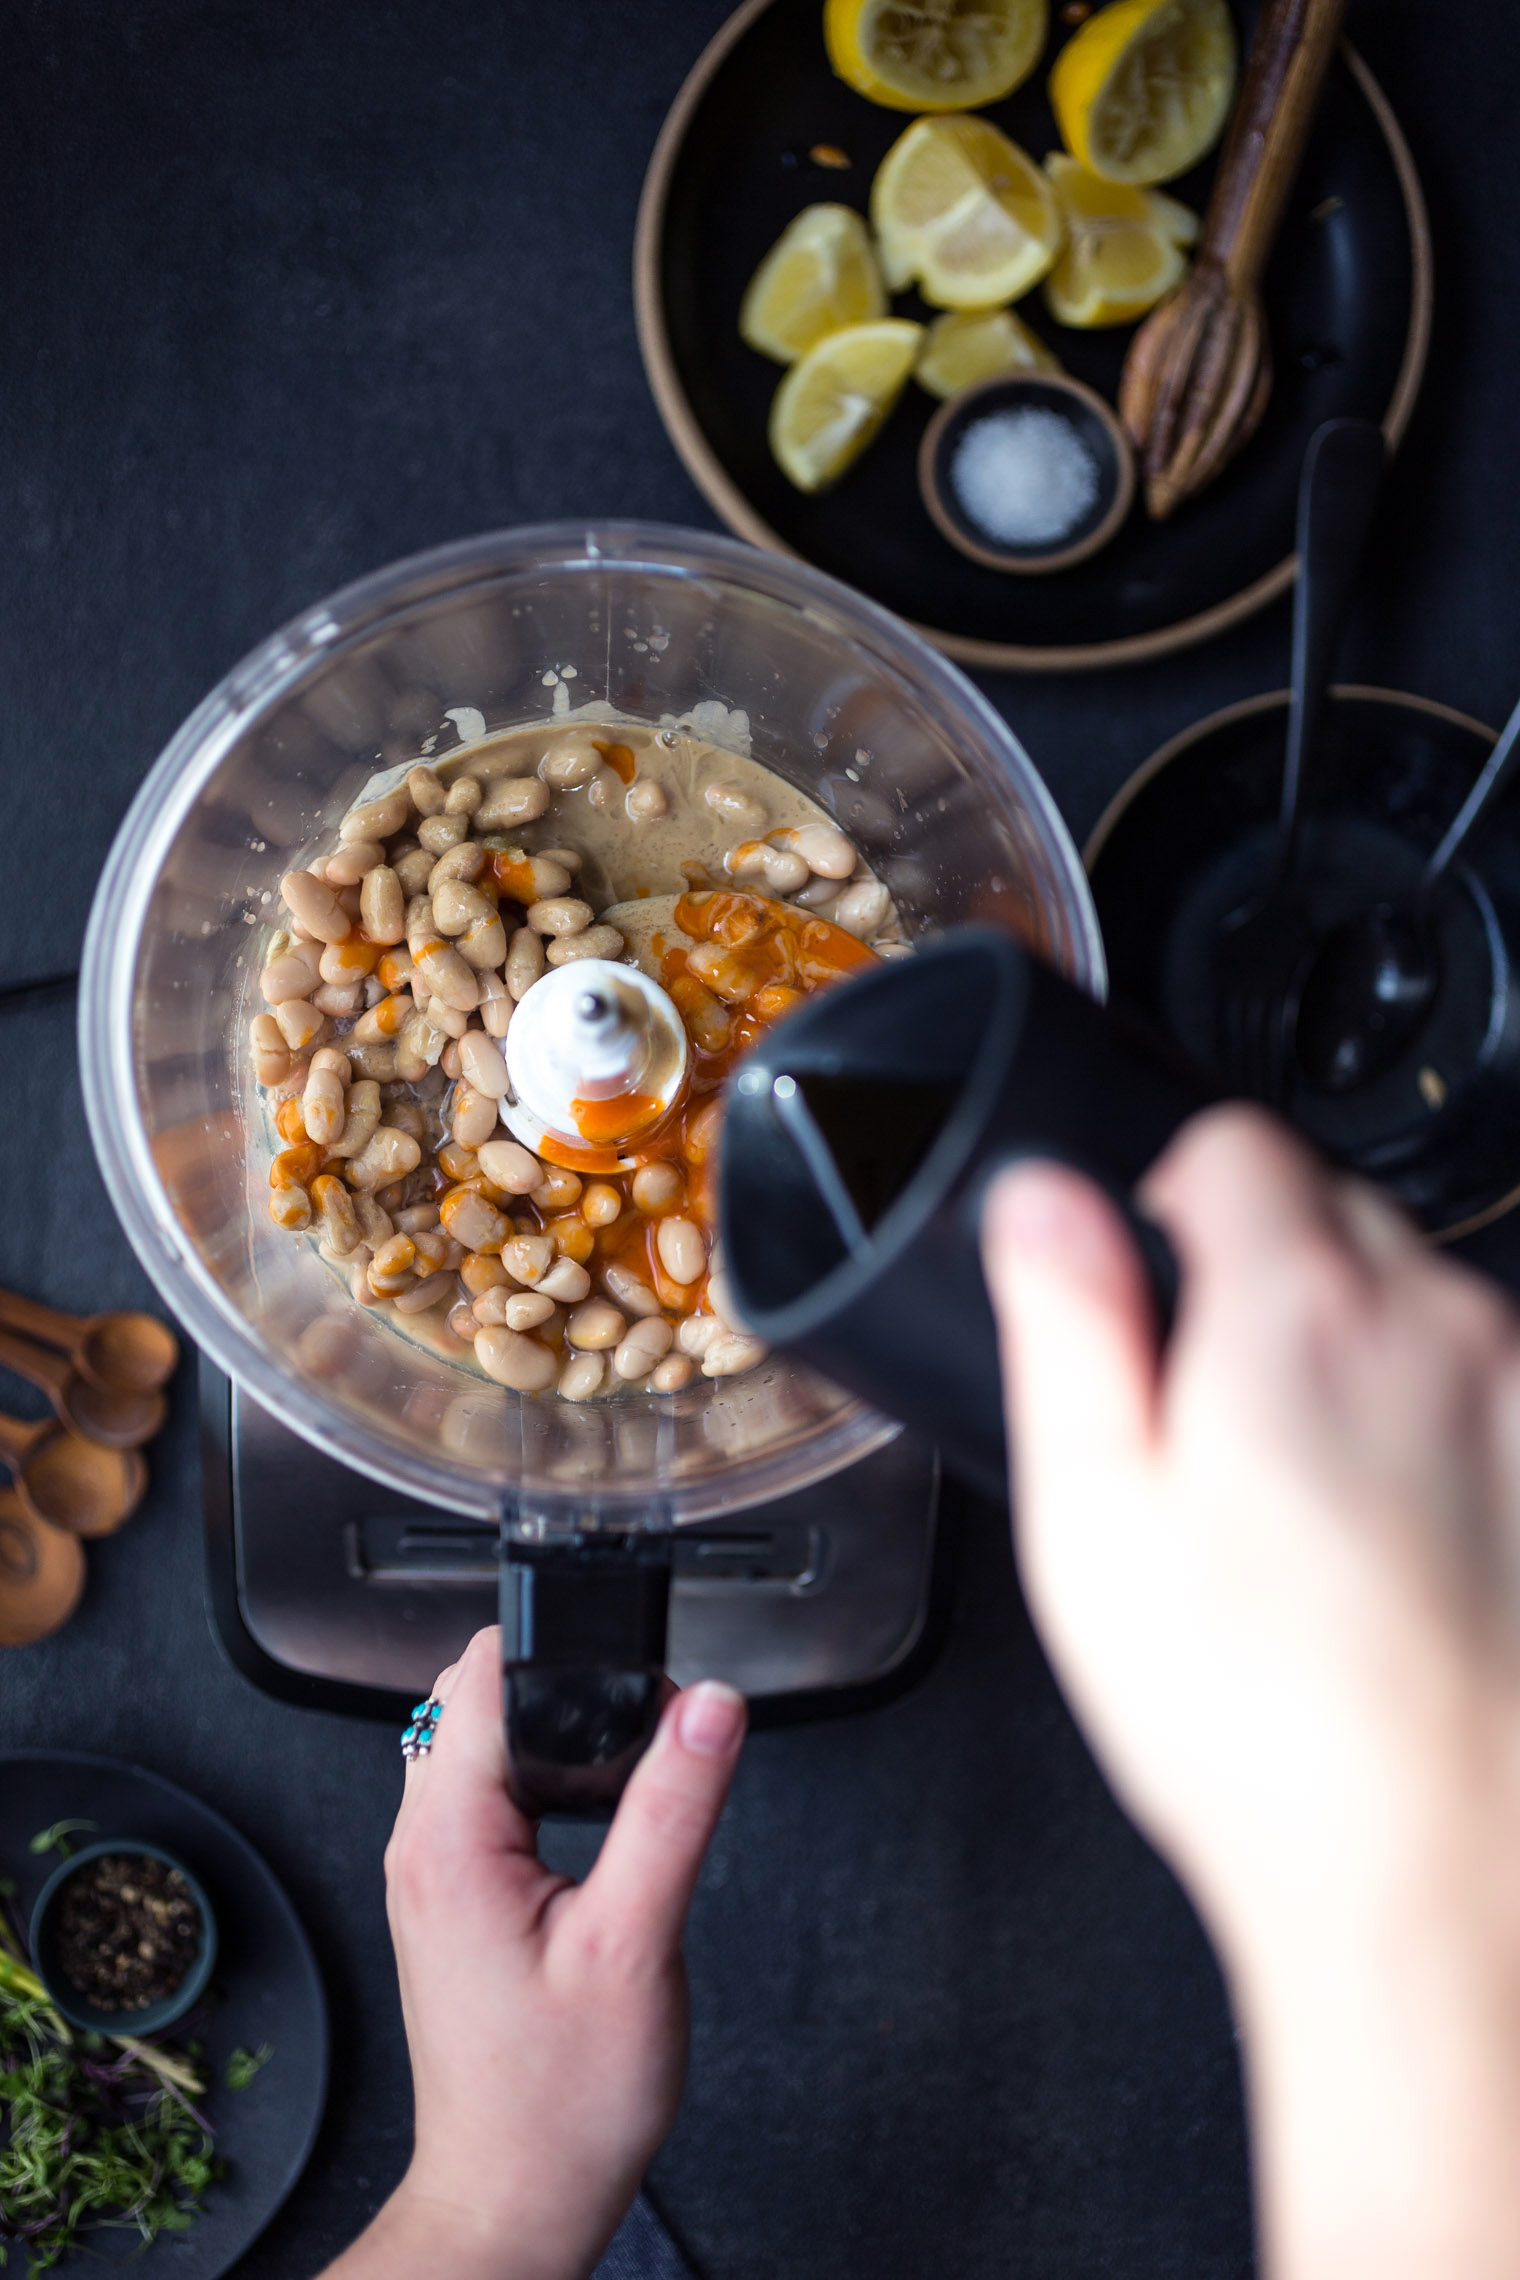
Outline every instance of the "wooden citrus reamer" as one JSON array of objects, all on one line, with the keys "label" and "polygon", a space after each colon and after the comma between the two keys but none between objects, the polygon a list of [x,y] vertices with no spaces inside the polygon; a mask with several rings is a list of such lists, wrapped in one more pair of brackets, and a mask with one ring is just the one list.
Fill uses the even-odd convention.
[{"label": "wooden citrus reamer", "polygon": [[1119,409],[1137,449],[1149,512],[1158,520],[1211,481],[1256,430],[1271,392],[1272,363],[1259,289],[1339,31],[1346,0],[1265,0],[1212,193],[1197,254],[1189,277],[1151,314],[1130,345],[1120,388]]}]

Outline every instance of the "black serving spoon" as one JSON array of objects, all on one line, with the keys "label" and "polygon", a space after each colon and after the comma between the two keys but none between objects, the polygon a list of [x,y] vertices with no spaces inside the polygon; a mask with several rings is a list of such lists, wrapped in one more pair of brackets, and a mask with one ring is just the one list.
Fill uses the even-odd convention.
[{"label": "black serving spoon", "polygon": [[1429,1015],[1440,980],[1440,953],[1431,913],[1437,886],[1475,827],[1509,780],[1520,737],[1520,708],[1517,704],[1463,805],[1424,868],[1413,894],[1396,903],[1383,903],[1333,929],[1316,951],[1299,994],[1293,1042],[1297,1065],[1310,1082],[1331,1095],[1352,1091],[1385,1073],[1411,1045]]},{"label": "black serving spoon", "polygon": [[1309,441],[1300,481],[1296,535],[1298,570],[1294,598],[1291,694],[1278,823],[1265,885],[1222,919],[1211,949],[1211,983],[1214,1006],[1214,1058],[1233,1088],[1278,1107],[1287,1088],[1292,1056],[1294,986],[1313,952],[1314,940],[1298,872],[1301,806],[1335,653],[1383,475],[1386,451],[1381,430],[1370,421],[1342,417],[1320,425]]}]

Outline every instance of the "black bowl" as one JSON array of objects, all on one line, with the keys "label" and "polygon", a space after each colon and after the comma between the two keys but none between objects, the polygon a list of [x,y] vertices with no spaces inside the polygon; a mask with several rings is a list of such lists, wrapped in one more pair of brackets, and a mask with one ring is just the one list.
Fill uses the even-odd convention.
[{"label": "black bowl", "polygon": [[[1393,1068],[1355,1093],[1329,1095],[1298,1076],[1281,1106],[1289,1119],[1324,1154],[1384,1186],[1430,1232],[1450,1239],[1498,1217],[1520,1198],[1520,953],[1520,801],[1502,800],[1447,878],[1433,911],[1443,975],[1427,1026]],[[1220,921],[1266,884],[1275,846],[1288,696],[1279,692],[1245,701],[1194,725],[1146,761],[1112,802],[1087,844],[1085,858],[1108,953],[1112,998],[1164,1032],[1207,1069],[1212,1059],[1215,1011],[1211,951]],[[1298,877],[1317,930],[1409,892],[1489,755],[1495,731],[1441,705],[1388,690],[1347,686],[1333,691],[1305,790]]]},{"label": "black bowl", "polygon": [[[1121,527],[1132,505],[1136,481],[1130,442],[1111,407],[1093,389],[1066,376],[1028,373],[999,374],[961,390],[942,405],[924,432],[918,459],[919,486],[926,508],[941,532],[965,555],[987,567],[1015,574],[1053,573],[1080,563],[1108,542]],[[968,429],[989,415],[1026,408],[1052,411],[1062,418],[1088,449],[1098,469],[1098,490],[1092,505],[1078,521],[1059,536],[1042,543],[1010,544],[993,538],[965,512],[950,476],[955,454]]]},{"label": "black bowl", "polygon": [[[215,1915],[203,1887],[184,1861],[156,1844],[130,1837],[96,1841],[77,1850],[52,1873],[38,1895],[31,1915],[30,1944],[36,1970],[52,2004],[70,2024],[85,2031],[139,2037],[160,2032],[189,2011],[204,1994],[215,1965],[218,1937]],[[104,1856],[148,1857],[162,1861],[184,1879],[200,1918],[201,1933],[197,1953],[176,1990],[158,2002],[137,2010],[106,2010],[94,2004],[73,1987],[57,1963],[59,1906],[69,1882],[89,1863]]]}]

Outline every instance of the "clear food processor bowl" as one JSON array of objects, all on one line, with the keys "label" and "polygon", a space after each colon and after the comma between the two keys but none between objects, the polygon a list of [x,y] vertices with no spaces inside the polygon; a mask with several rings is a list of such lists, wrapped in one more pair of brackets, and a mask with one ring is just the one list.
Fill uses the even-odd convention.
[{"label": "clear food processor bowl", "polygon": [[278,922],[278,879],[332,843],[340,817],[371,779],[480,735],[599,701],[643,723],[682,720],[720,744],[748,737],[752,756],[827,808],[889,886],[911,937],[966,919],[1002,921],[1095,996],[1105,987],[1100,937],[1078,858],[1048,793],[1007,725],[958,672],[900,622],[821,574],[719,538],[661,526],[572,524],[487,534],[384,569],[297,617],[225,678],[180,730],[145,781],[107,860],[85,945],[80,1022],[81,1069],[92,1136],[113,1201],[150,1276],[195,1340],[259,1403],[320,1449],[402,1492],[465,1512],[579,1506],[608,1523],[696,1519],[798,1490],[867,1454],[897,1429],[802,1365],[778,1354],[744,1377],[578,1405],[518,1396],[409,1340],[384,1312],[360,1309],[308,1240],[277,1230],[268,1214],[269,1129],[245,1047],[266,930]]}]

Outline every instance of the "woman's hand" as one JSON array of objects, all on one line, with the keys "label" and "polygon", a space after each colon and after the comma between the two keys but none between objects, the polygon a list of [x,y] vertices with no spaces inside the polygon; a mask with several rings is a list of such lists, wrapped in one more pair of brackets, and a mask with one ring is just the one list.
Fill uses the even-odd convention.
[{"label": "woman's hand", "polygon": [[635,2194],[645,2166],[674,2120],[686,2068],[687,1996],[680,1944],[689,1902],[736,1765],[746,1722],[742,1696],[706,1682],[674,1698],[631,1780],[584,1886],[550,1873],[536,1857],[535,1832],[506,1795],[498,1631],[481,1631],[435,1691],[447,1703],[429,1756],[412,1764],[387,1858],[388,1902],[414,2077],[417,2143],[407,2178],[365,2237],[331,2270],[343,2280],[575,2280],[590,2272]]},{"label": "woman's hand", "polygon": [[1516,1317],[1494,1288],[1435,1253],[1373,1191],[1325,1171],[1264,1115],[1226,1108],[1189,1126],[1152,1174],[1142,1200],[1171,1236],[1182,1267],[1182,1300],[1170,1347],[1159,1360],[1146,1286],[1123,1224],[1095,1187],[1052,1166],[1008,1174],[989,1201],[983,1241],[1005,1354],[1022,1576],[1051,1657],[1117,1790],[1187,1883],[1222,1951],[1242,2011],[1259,2126],[1268,2239],[1280,2272],[1355,2275],[1520,2271],[1520,1362]]}]

